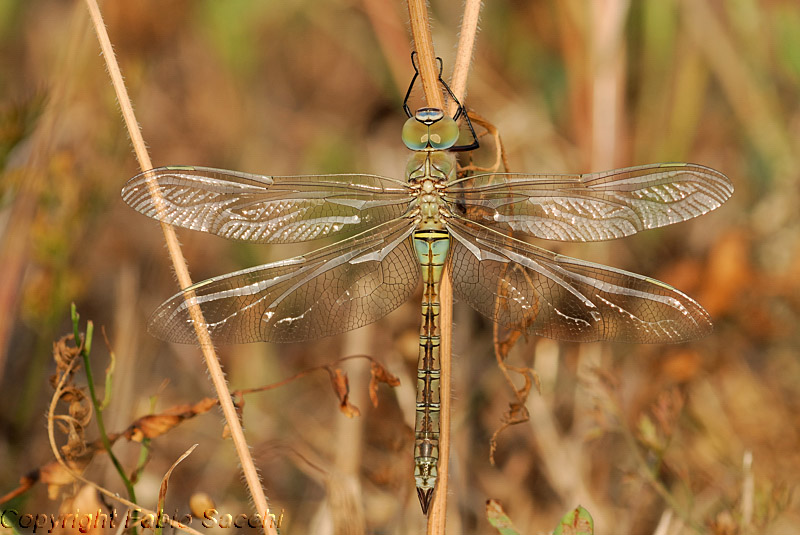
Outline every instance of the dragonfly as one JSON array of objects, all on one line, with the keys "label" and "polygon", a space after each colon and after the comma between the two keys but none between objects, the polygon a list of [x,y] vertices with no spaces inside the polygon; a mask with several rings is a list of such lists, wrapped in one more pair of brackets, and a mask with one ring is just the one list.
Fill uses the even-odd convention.
[{"label": "dragonfly", "polygon": [[[440,367],[439,287],[444,273],[450,273],[454,295],[497,324],[533,335],[574,342],[611,341],[635,343],[676,343],[703,337],[713,329],[708,313],[696,301],[669,285],[652,278],[558,254],[529,243],[526,238],[584,243],[619,238],[697,217],[721,206],[734,192],[728,177],[708,167],[686,163],[663,163],[585,174],[559,175],[492,172],[459,178],[455,152],[477,147],[478,141],[465,109],[441,78],[441,59],[439,82],[458,106],[453,118],[436,108],[422,107],[412,114],[407,104],[419,70],[411,57],[415,70],[403,107],[408,117],[402,129],[402,141],[412,151],[403,180],[371,174],[269,176],[195,166],[169,166],[149,170],[127,181],[121,196],[135,211],[168,224],[246,242],[285,244],[325,238],[337,241],[304,255],[214,277],[187,287],[160,305],[150,318],[149,331],[161,339],[178,343],[197,343],[191,306],[202,310],[203,325],[215,343],[296,342],[330,336],[373,323],[404,303],[422,286],[414,451],[414,480],[423,514],[427,514],[436,484],[439,445]],[[468,125],[473,141],[468,145],[459,145],[459,118]]]}]

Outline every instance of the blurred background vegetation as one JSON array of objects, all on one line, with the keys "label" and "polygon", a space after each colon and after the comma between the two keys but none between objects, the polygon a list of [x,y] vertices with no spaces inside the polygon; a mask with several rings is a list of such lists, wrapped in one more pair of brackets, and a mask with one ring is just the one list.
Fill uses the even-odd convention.
[{"label": "blurred background vegetation", "polygon": [[[489,463],[489,440],[514,397],[494,359],[491,324],[456,303],[450,533],[490,533],[483,502],[497,498],[523,533],[547,533],[564,512],[581,503],[594,515],[598,534],[796,533],[800,518],[796,488],[800,474],[800,223],[798,204],[800,141],[800,5],[794,0],[505,0],[485,4],[466,105],[498,127],[513,171],[574,173],[662,161],[690,161],[716,168],[731,177],[737,192],[724,207],[700,219],[604,245],[542,244],[554,250],[659,278],[695,297],[714,316],[714,335],[680,346],[577,345],[534,339],[520,341],[508,362],[536,368],[543,390],[526,401],[532,419],[500,433],[495,467]],[[146,335],[148,313],[177,290],[158,225],[127,208],[119,198],[120,187],[138,170],[83,2],[62,0],[0,1],[0,319],[0,494],[12,491],[22,475],[52,460],[43,415],[51,396],[52,343],[70,330],[69,303],[107,330],[118,359],[111,406],[105,413],[106,426],[116,432],[150,411],[153,395],[156,411],[214,395],[196,348],[171,346]],[[412,74],[406,8],[401,2],[359,1],[137,0],[104,2],[104,14],[154,165],[194,164],[268,174],[363,172],[402,177],[407,152],[400,143],[401,99]],[[402,379],[399,388],[380,387],[378,408],[368,402],[365,368],[350,367],[351,396],[363,415],[352,421],[341,414],[324,372],[246,399],[244,423],[273,508],[282,509],[287,533],[323,533],[344,521],[355,533],[418,534],[424,523],[414,496],[412,473],[413,415],[419,300],[414,299],[373,326],[318,342],[287,345],[256,344],[218,348],[233,389],[261,386],[350,354],[372,354]],[[154,508],[161,478],[175,459],[195,442],[201,445],[173,474],[166,509],[187,512],[192,494],[208,492],[220,511],[244,512],[249,503],[232,446],[222,436],[222,421],[214,410],[190,420],[152,442],[151,458],[136,488],[140,502]],[[179,233],[194,280],[294,255],[311,246],[247,246],[192,232]],[[10,502],[21,511],[91,510],[97,498],[67,484],[51,499],[42,484]],[[457,37],[461,3],[433,1],[434,41],[448,73]],[[105,455],[89,466],[86,476],[114,491],[125,492]],[[129,472],[135,467],[140,445],[120,442],[114,449]],[[98,338],[93,354],[95,375],[101,377],[108,356]]]}]

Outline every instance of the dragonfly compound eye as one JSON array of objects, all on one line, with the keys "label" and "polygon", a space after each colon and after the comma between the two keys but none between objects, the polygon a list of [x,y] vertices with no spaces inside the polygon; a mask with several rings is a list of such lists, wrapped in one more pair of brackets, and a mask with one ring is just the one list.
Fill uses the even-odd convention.
[{"label": "dragonfly compound eye", "polygon": [[412,117],[407,120],[404,125],[402,131],[402,139],[405,145],[410,149],[416,151],[424,150],[428,146],[429,140],[429,126]]},{"label": "dragonfly compound eye", "polygon": [[444,150],[454,146],[458,139],[459,135],[459,130],[455,121],[449,117],[443,117],[431,124],[427,124],[420,121],[419,117],[415,117],[408,119],[404,125],[402,133],[402,138],[405,145],[411,150],[420,151],[424,150],[428,147],[438,150]]},{"label": "dragonfly compound eye", "polygon": [[443,150],[454,146],[458,139],[459,135],[459,130],[455,121],[449,117],[445,117],[430,126],[429,142],[434,149]]}]

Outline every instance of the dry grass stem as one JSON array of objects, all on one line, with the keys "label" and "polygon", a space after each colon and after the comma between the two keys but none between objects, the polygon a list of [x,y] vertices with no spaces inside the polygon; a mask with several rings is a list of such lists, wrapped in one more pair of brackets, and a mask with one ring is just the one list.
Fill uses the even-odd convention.
[{"label": "dry grass stem", "polygon": [[438,84],[439,69],[436,60],[436,56],[432,40],[426,0],[408,0],[409,17],[414,48],[418,55],[418,68],[426,101],[428,106],[444,109],[444,103],[441,90]]},{"label": "dry grass stem", "polygon": [[[474,45],[480,17],[481,0],[466,0],[464,9],[457,48],[457,52],[450,84],[451,90],[462,103],[466,95],[468,77],[473,56]],[[451,101],[448,111],[451,116],[456,112],[455,103]]]},{"label": "dry grass stem", "polygon": [[[268,514],[269,507],[240,422],[229,392],[226,380],[198,306],[190,306],[189,309],[207,367],[216,391],[241,464],[244,475],[256,510]],[[109,38],[96,0],[85,0],[97,34],[106,63],[138,161],[143,172],[153,168],[143,139]],[[191,285],[191,279],[174,230],[171,226],[161,223],[162,228],[169,252],[180,286],[185,288]],[[150,188],[157,210],[162,202],[153,183]],[[276,528],[268,522],[264,522],[265,533],[276,534]]]},{"label": "dry grass stem", "polygon": [[[443,535],[445,531],[449,455],[450,399],[450,381],[452,338],[452,289],[448,270],[446,265],[443,271],[439,290],[440,310],[440,426],[438,477],[433,499],[427,517],[427,535]],[[412,36],[417,54],[418,66],[426,101],[429,106],[444,109],[444,102],[438,83],[439,74],[430,29],[426,0],[408,0]]]},{"label": "dry grass stem", "polygon": [[[438,479],[428,517],[427,531],[428,535],[445,533],[450,439],[450,394],[451,390],[453,302],[452,286],[448,269],[445,265],[439,290],[440,308],[440,364],[441,368],[440,385],[440,426]],[[438,84],[439,73],[430,30],[430,24],[425,0],[408,0],[412,35],[418,58],[419,71],[427,104],[432,107],[445,108],[441,89]],[[456,63],[457,70],[453,78],[458,80],[459,90],[453,92],[460,101],[465,91],[480,10],[480,1],[469,0],[463,18]],[[456,110],[451,109],[447,111],[452,115]]]}]

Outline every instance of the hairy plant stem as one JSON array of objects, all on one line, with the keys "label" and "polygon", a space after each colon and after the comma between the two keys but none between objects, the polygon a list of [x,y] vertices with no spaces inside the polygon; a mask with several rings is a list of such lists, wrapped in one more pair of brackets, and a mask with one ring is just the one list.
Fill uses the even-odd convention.
[{"label": "hairy plant stem", "polygon": [[[256,511],[266,518],[269,513],[269,506],[254,462],[228,388],[226,380],[198,305],[191,305],[189,309],[208,371],[217,393]],[[140,167],[144,171],[152,169],[152,164],[143,139],[118,65],[96,0],[85,0],[96,31],[107,67]],[[161,222],[162,229],[179,284],[183,289],[192,285],[188,270],[173,227]],[[154,184],[147,182],[156,207],[160,209],[163,202]],[[276,527],[272,523],[263,521],[265,532],[271,535],[277,535]]]},{"label": "hairy plant stem", "polygon": [[[431,507],[428,512],[427,535],[441,535],[445,534],[446,518],[446,504],[449,472],[450,406],[452,352],[453,299],[452,288],[449,271],[445,265],[439,289],[440,309],[440,365],[441,369],[440,384],[440,426],[438,478]],[[442,91],[438,83],[439,73],[430,28],[430,23],[426,0],[408,0],[408,5],[413,42],[418,56],[419,72],[426,101],[428,106],[444,109]],[[454,76],[454,93],[459,100],[463,99],[469,70],[480,8],[480,0],[467,0],[464,13]],[[455,102],[450,102],[449,115],[455,114]]]}]

